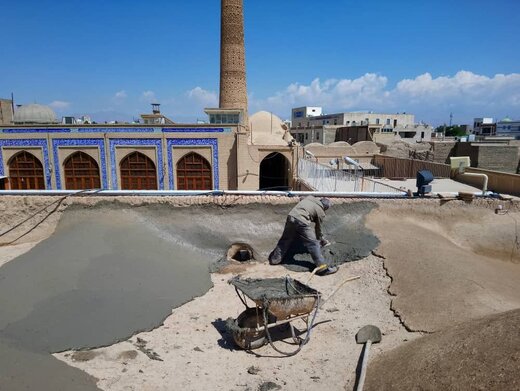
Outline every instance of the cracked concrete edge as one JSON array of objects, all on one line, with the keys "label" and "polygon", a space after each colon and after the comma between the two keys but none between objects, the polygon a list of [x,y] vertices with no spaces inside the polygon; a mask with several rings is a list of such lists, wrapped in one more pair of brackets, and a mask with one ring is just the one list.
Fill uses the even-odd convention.
[{"label": "cracked concrete edge", "polygon": [[372,253],[373,256],[381,260],[382,267],[390,281],[390,282],[387,288],[387,294],[392,298],[390,302],[390,310],[398,320],[402,327],[407,331],[413,333],[427,334],[431,334],[434,332],[430,331],[412,328],[411,326],[406,323],[405,315],[399,312],[399,311],[394,305],[394,297],[398,297],[396,293],[392,292],[391,288],[394,280],[393,276],[390,273],[386,264],[386,257],[381,254],[376,251],[378,250],[373,250]]}]

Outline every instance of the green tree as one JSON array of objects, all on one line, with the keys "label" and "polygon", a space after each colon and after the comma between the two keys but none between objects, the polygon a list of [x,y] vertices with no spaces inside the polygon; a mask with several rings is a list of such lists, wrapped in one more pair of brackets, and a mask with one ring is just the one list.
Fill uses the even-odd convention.
[{"label": "green tree", "polygon": [[436,132],[445,132],[445,136],[450,137],[457,137],[466,136],[466,132],[463,128],[458,125],[449,126],[443,125],[436,128]]}]

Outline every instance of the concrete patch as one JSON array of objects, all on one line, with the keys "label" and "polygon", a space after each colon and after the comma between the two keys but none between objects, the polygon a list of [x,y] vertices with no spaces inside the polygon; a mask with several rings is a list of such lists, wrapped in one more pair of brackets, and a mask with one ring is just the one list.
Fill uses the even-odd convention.
[{"label": "concrete patch", "polygon": [[[389,292],[393,295],[392,308],[408,328],[417,331],[433,332],[455,324],[520,307],[520,293],[517,288],[520,277],[520,266],[515,248],[515,218],[520,220],[518,213],[512,213],[513,218],[495,215],[491,209],[459,205],[418,205],[406,204],[382,205],[368,217],[368,225],[382,241],[376,252],[385,258],[384,263],[389,274],[393,279]],[[484,256],[482,247],[487,250]]]}]

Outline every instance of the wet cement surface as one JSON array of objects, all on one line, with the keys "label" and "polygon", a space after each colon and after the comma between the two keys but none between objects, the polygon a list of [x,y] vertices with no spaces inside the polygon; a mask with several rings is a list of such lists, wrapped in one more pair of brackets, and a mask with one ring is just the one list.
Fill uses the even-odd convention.
[{"label": "wet cement surface", "polygon": [[[116,202],[89,208],[71,207],[64,213],[55,233],[28,252],[0,268],[0,389],[34,389],[31,384],[39,384],[39,390],[81,390],[96,389],[95,380],[53,358],[49,353],[73,349],[85,349],[107,345],[126,339],[137,332],[156,328],[170,314],[172,309],[207,291],[211,285],[208,264],[225,259],[228,248],[235,242],[249,243],[264,261],[274,247],[283,230],[286,217],[292,205],[251,204],[224,208],[216,205],[185,208],[173,208],[167,205],[158,204],[129,208]],[[380,241],[365,227],[365,217],[376,205],[368,201],[333,206],[328,212],[324,227],[325,237],[333,243],[324,250],[327,261],[334,264],[360,259],[370,254]],[[304,271],[314,268],[310,258],[300,250],[286,260],[287,267]],[[13,356],[18,364],[13,367]],[[23,367],[23,377],[18,373]]]},{"label": "wet cement surface", "polygon": [[[80,383],[87,375],[75,376],[79,372],[61,363],[48,353],[72,349],[90,348],[107,345],[129,337],[138,331],[154,329],[170,314],[172,309],[206,292],[211,286],[207,255],[157,235],[153,227],[148,226],[130,209],[99,208],[87,210],[69,210],[64,214],[55,234],[28,252],[0,268],[0,342],[0,389],[78,390],[89,389],[88,384]],[[25,376],[13,376],[12,356],[17,357]],[[29,387],[40,373],[46,373],[49,383],[43,382],[36,388]],[[91,378],[90,389],[97,388]],[[65,382],[57,387],[60,378]]]}]

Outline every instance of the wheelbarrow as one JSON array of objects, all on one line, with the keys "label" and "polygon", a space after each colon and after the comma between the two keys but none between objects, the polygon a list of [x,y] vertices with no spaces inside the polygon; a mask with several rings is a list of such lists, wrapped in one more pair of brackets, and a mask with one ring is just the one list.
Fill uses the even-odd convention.
[{"label": "wheelbarrow", "polygon": [[[320,304],[321,293],[291,277],[287,276],[283,278],[257,279],[243,279],[236,277],[228,281],[235,289],[238,296],[246,308],[236,319],[230,318],[226,321],[228,329],[232,334],[235,342],[241,349],[252,350],[269,343],[273,349],[284,356],[292,356],[298,353],[309,340]],[[274,345],[270,330],[281,325],[288,325],[290,329],[292,338],[297,348],[291,352],[285,352],[279,349]],[[306,325],[304,338],[297,336],[292,322],[299,319],[303,320]],[[248,306],[247,298],[253,302],[254,306]]]}]

